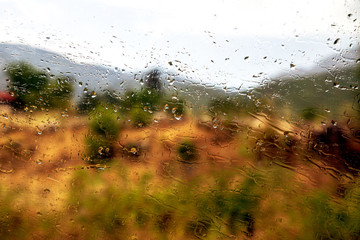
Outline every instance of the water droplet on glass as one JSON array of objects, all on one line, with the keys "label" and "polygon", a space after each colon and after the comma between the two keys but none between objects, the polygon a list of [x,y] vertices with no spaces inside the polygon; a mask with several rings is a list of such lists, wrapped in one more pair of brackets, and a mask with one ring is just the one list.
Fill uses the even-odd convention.
[{"label": "water droplet on glass", "polygon": [[38,127],[36,127],[37,133],[39,135],[43,134],[42,133],[42,130]]},{"label": "water droplet on glass", "polygon": [[135,155],[136,153],[137,155],[137,149],[134,147],[133,146],[130,150],[131,153]]},{"label": "water droplet on glass", "polygon": [[177,120],[181,120],[181,119],[183,115],[182,114],[178,115],[174,114],[174,118]]}]

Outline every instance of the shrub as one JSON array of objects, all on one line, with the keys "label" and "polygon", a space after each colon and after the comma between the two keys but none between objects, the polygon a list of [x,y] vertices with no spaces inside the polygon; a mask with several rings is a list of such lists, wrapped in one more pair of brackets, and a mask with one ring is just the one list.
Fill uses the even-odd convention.
[{"label": "shrub", "polygon": [[81,98],[77,106],[79,114],[89,114],[90,112],[95,110],[96,106],[97,106],[101,103],[99,97],[96,96],[94,91],[90,92],[89,94],[89,92],[85,93]]},{"label": "shrub", "polygon": [[146,111],[142,108],[139,106],[134,106],[130,112],[130,118],[134,127],[144,127],[150,124],[152,120],[152,115],[150,112]]},{"label": "shrub", "polygon": [[12,105],[17,108],[33,107],[36,108],[67,108],[70,102],[73,90],[73,79],[66,76],[59,76],[54,79],[56,80],[51,80],[49,76],[44,72],[35,68],[30,64],[23,62],[16,62],[8,65],[6,69],[10,82],[8,87],[11,92],[13,92],[17,99]]},{"label": "shrub", "polygon": [[148,88],[142,90],[136,95],[138,95],[137,99],[138,103],[139,104],[148,110],[152,111],[156,111],[159,110],[159,105],[161,101],[162,97],[162,94],[159,92],[155,90]]},{"label": "shrub", "polygon": [[183,141],[179,146],[177,149],[178,154],[182,161],[189,163],[194,161],[197,157],[198,154],[197,151],[195,144],[191,141]]},{"label": "shrub", "polygon": [[176,101],[172,99],[173,100],[165,101],[164,104],[164,111],[168,114],[174,116],[175,118],[179,118],[183,116],[185,112],[184,103],[184,101],[182,100],[178,100]]},{"label": "shrub", "polygon": [[119,116],[119,115],[112,110],[103,105],[100,105],[96,107],[94,111],[92,111],[90,115],[91,115],[92,119],[90,123],[90,128],[93,134],[99,135],[109,139],[109,140],[113,140],[116,139],[120,131],[121,127],[121,126],[118,120]]},{"label": "shrub", "polygon": [[103,105],[98,105],[94,111],[89,114],[92,118],[90,124],[89,135],[87,136],[85,141],[87,150],[85,160],[91,163],[105,163],[111,160],[114,154],[114,142],[117,138],[121,129],[121,125],[118,120],[119,117],[117,113]]},{"label": "shrub", "polygon": [[106,163],[112,159],[114,152],[112,141],[111,141],[103,136],[95,135],[88,135],[85,140],[86,146],[86,152],[85,161],[86,161],[92,164],[101,164]]},{"label": "shrub", "polygon": [[71,101],[73,90],[73,85],[74,79],[68,76],[59,76],[58,78],[57,76],[55,81],[49,83],[44,91],[44,95],[43,100],[44,98],[46,102],[49,107],[54,108],[59,108],[64,109],[68,107],[69,107]]},{"label": "shrub", "polygon": [[317,110],[314,108],[308,107],[310,108],[307,108],[303,109],[301,114],[302,118],[306,120],[310,120],[311,121],[316,119],[318,115]]}]

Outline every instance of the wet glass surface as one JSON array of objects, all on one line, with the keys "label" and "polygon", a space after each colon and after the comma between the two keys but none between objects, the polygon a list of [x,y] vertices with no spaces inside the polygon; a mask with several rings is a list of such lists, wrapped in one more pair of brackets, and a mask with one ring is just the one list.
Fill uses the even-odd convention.
[{"label": "wet glass surface", "polygon": [[75,1],[0,1],[0,239],[360,239],[360,48],[359,31],[360,5],[358,1],[260,1],[135,1],[127,2],[107,0]]}]

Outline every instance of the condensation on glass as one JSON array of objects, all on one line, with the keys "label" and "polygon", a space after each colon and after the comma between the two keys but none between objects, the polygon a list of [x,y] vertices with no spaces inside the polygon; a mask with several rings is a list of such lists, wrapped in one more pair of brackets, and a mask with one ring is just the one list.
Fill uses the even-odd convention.
[{"label": "condensation on glass", "polygon": [[39,0],[30,2],[1,0],[0,88],[0,239],[303,239],[357,239],[360,235],[360,95],[359,86],[360,76],[359,3],[355,1],[304,1],[241,2],[230,1],[151,3],[140,1],[129,3],[95,0],[88,3],[44,2]]}]

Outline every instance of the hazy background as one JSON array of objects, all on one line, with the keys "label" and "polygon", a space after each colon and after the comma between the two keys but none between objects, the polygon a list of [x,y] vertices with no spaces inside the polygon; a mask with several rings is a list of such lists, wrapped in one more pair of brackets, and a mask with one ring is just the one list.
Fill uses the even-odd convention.
[{"label": "hazy background", "polygon": [[118,67],[129,72],[150,67],[159,66],[166,70],[179,72],[186,78],[205,83],[245,88],[258,83],[265,79],[280,75],[329,70],[334,63],[323,61],[336,55],[342,64],[354,64],[357,58],[355,52],[359,47],[359,16],[360,3],[356,0],[331,0],[299,1],[279,0],[269,1],[263,0],[241,1],[218,0],[208,1],[140,1],[91,0],[83,1],[44,1],[0,0],[0,39],[2,43],[24,44],[62,54],[70,59],[79,63],[101,64],[113,68]]}]

